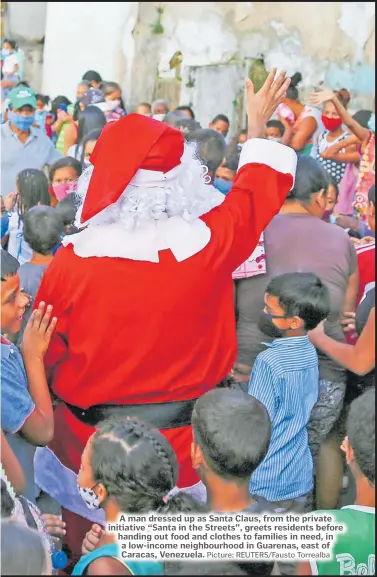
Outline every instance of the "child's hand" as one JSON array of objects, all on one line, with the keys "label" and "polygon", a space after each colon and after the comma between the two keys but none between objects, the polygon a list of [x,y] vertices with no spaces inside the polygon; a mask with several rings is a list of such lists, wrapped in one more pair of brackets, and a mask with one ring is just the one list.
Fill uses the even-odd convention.
[{"label": "child's hand", "polygon": [[87,532],[82,545],[82,554],[85,555],[89,553],[94,550],[97,546],[104,532],[100,525],[94,524],[91,529],[91,530]]},{"label": "child's hand", "polygon": [[65,527],[65,523],[57,516],[52,514],[42,514],[42,518],[46,527],[47,531],[52,539],[53,542],[57,542],[61,540],[61,539],[66,533]]},{"label": "child's hand", "polygon": [[5,208],[7,212],[11,212],[12,211],[14,207],[16,202],[17,194],[16,192],[10,192],[6,197],[4,202]]},{"label": "child's hand", "polygon": [[57,322],[57,318],[55,317],[50,321],[52,306],[48,305],[45,312],[45,303],[41,302],[38,308],[32,312],[23,336],[22,349],[22,353],[31,357],[43,359],[49,345],[51,337],[56,326]]}]

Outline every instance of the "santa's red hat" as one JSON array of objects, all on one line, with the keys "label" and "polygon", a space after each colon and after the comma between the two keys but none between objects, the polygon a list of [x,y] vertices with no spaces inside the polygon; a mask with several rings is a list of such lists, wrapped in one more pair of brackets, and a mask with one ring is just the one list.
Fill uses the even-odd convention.
[{"label": "santa's red hat", "polygon": [[118,200],[139,169],[166,173],[179,165],[184,151],[184,138],[181,132],[163,123],[138,114],[130,114],[115,122],[106,125],[95,147],[90,159],[94,167],[85,199],[80,222],[84,223]]}]

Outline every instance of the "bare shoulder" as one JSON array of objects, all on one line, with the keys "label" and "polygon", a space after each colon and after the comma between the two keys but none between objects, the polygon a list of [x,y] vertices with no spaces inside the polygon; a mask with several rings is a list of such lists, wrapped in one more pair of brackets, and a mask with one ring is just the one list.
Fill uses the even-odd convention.
[{"label": "bare shoulder", "polygon": [[102,557],[94,560],[89,566],[86,575],[131,575],[130,571],[126,567],[122,562],[114,558],[110,557]]}]

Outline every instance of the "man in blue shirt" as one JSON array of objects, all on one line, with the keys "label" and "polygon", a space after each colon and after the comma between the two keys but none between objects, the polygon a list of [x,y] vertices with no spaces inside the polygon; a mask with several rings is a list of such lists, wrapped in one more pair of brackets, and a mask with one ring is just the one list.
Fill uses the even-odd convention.
[{"label": "man in blue shirt", "polygon": [[1,162],[1,194],[4,199],[10,193],[15,191],[16,177],[22,170],[30,168],[41,169],[46,165],[50,165],[60,158],[61,154],[56,150],[51,140],[39,129],[32,126],[35,122],[36,98],[33,90],[24,86],[18,86],[10,92],[9,99],[8,121],[0,126],[2,147]]},{"label": "man in blue shirt", "polygon": [[256,358],[249,384],[249,394],[259,400],[266,408],[272,423],[271,441],[267,455],[251,477],[250,490],[251,494],[261,496],[283,511],[303,512],[307,494],[311,492],[313,485],[313,463],[308,441],[307,426],[313,407],[318,400],[319,383],[318,360],[316,350],[309,340],[307,332],[313,329],[328,316],[330,305],[329,291],[315,274],[307,273],[289,273],[272,279],[266,290],[264,312],[266,323],[276,333],[280,333],[281,338],[276,339]]}]

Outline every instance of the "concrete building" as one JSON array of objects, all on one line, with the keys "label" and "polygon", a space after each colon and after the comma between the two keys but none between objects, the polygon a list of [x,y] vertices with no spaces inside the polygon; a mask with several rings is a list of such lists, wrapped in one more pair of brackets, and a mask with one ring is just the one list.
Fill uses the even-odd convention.
[{"label": "concrete building", "polygon": [[375,33],[374,18],[375,6],[372,2],[93,2],[6,2],[5,33],[17,39],[25,52],[25,76],[35,87],[52,96],[64,94],[73,99],[77,82],[87,69],[96,69],[104,79],[118,81],[123,88],[127,105],[131,108],[141,101],[150,101],[158,97],[167,97],[173,105],[192,103],[203,126],[218,112],[226,113],[238,127],[243,123],[244,78],[249,73],[257,84],[264,80],[265,70],[274,65],[292,74],[299,70],[303,75],[302,94],[321,83],[335,89],[346,87],[352,94],[352,109],[371,107],[375,89],[374,55]]}]

